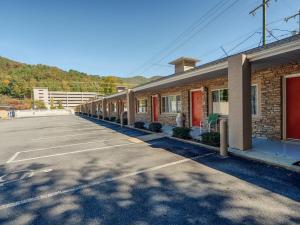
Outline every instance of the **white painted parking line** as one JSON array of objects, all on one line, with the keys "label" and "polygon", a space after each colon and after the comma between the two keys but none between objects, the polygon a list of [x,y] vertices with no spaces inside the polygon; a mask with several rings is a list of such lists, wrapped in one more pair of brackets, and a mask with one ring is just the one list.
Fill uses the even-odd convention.
[{"label": "white painted parking line", "polygon": [[13,161],[20,153],[21,152],[17,152],[5,163],[9,163]]},{"label": "white painted parking line", "polygon": [[172,162],[165,164],[157,166],[142,170],[137,171],[119,176],[93,182],[76,186],[69,188],[45,194],[40,195],[35,197],[29,198],[23,200],[0,205],[0,210],[2,210],[22,205],[37,201],[43,200],[57,196],[62,195],[63,195],[74,192],[80,190],[92,187],[98,185],[118,180],[120,180],[131,177],[141,174],[158,170],[172,166],[185,163],[189,161],[193,161],[194,160],[212,155],[217,153],[208,153],[190,158],[186,158]]},{"label": "white painted parking line", "polygon": [[72,130],[72,127],[69,127],[69,129],[61,129],[57,127],[58,128],[53,128],[56,129],[55,132],[55,133],[62,132],[79,131],[92,130],[92,129],[95,130],[103,130],[104,128],[97,126],[87,126],[89,127],[84,127],[79,129],[77,128],[73,128]]},{"label": "white painted parking line", "polygon": [[[112,139],[105,139],[97,141],[84,142],[72,144],[62,145],[55,146],[43,148],[36,149],[32,149],[23,151],[16,152],[11,158],[8,159],[6,163],[10,163],[16,159],[16,158],[20,153],[24,153],[40,151],[45,151],[47,150],[60,148],[74,146],[86,144],[100,143],[111,140]],[[117,140],[128,140],[128,138],[121,138]]]},{"label": "white painted parking line", "polygon": [[54,157],[62,156],[67,155],[80,153],[92,151],[96,151],[100,150],[105,149],[116,147],[126,146],[135,144],[137,143],[128,143],[124,144],[116,145],[102,147],[96,148],[92,148],[88,149],[80,150],[69,152],[53,154],[51,155],[41,156],[30,158],[10,161],[6,163],[14,163],[28,161],[39,159]]},{"label": "white painted parking line", "polygon": [[[105,131],[107,132],[107,129],[102,129],[104,130],[99,130],[91,132],[87,132],[79,134],[62,135],[56,136],[50,136],[38,138],[32,139],[32,141],[37,141],[51,139],[56,138],[60,138],[69,137],[76,136],[87,135],[96,133],[100,131]],[[117,133],[112,131],[111,131],[109,132],[107,133]]]},{"label": "white painted parking line", "polygon": [[[44,148],[32,149],[18,152],[21,153],[26,153],[30,152],[43,151],[47,150],[60,148],[74,146],[86,144],[100,143],[111,140],[112,139],[102,139],[102,140],[86,142],[77,143],[73,144],[60,145],[54,146]],[[129,138],[119,138],[121,139],[117,139],[120,140],[125,140]]]}]

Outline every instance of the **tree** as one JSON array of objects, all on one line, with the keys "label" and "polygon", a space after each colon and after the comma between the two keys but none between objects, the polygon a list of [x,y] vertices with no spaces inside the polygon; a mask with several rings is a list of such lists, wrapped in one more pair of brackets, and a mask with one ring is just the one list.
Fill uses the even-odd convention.
[{"label": "tree", "polygon": [[62,101],[60,100],[58,100],[58,109],[64,109],[63,104],[62,106]]},{"label": "tree", "polygon": [[51,110],[56,109],[56,106],[54,105],[54,101],[52,97],[50,100],[50,108]]}]

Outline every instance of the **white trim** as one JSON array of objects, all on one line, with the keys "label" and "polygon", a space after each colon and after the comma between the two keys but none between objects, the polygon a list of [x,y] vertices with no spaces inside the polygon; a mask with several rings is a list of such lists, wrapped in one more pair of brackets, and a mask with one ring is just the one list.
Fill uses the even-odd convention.
[{"label": "white trim", "polygon": [[278,46],[274,46],[258,52],[247,54],[247,57],[250,62],[256,61],[262,59],[273,56],[285,53],[292,51],[299,50],[300,48],[300,40],[298,39]]},{"label": "white trim", "polygon": [[283,101],[282,105],[283,109],[282,121],[283,127],[283,140],[288,140],[287,133],[287,125],[286,121],[287,117],[287,109],[286,111],[287,103],[286,105],[287,100],[287,96],[286,91],[287,91],[286,82],[287,79],[292,78],[300,77],[300,73],[296,73],[298,74],[292,74],[283,76],[283,91],[282,89],[283,95]]},{"label": "white trim", "polygon": [[164,114],[172,114],[174,115],[178,113],[177,111],[175,112],[164,112],[163,109],[163,102],[162,98],[171,97],[175,97],[175,102],[177,98],[177,96],[180,96],[180,107],[182,112],[182,95],[180,94],[171,94],[169,95],[165,94],[167,95],[162,95],[160,96],[161,102],[160,100],[161,113]]},{"label": "white trim", "polygon": [[[136,101],[136,113],[139,114],[146,114],[148,110],[147,111],[148,103],[147,98],[137,98]],[[139,109],[139,103],[138,102],[140,101],[146,101],[146,103],[145,112],[140,112]]]},{"label": "white trim", "polygon": [[[211,96],[212,106],[212,113],[217,113],[213,111],[213,102],[214,104],[212,93],[213,92],[215,91],[226,90],[228,91],[228,95],[230,94],[229,92],[229,88],[228,87],[224,88],[220,88],[212,89],[211,88],[210,93],[212,97]],[[228,110],[228,114],[218,113],[216,114],[219,114],[221,116],[228,116],[229,114],[229,107]],[[220,99],[220,91],[219,94],[219,102],[218,100],[219,104],[221,102]],[[227,102],[228,104],[228,108],[229,106],[229,98]]]}]

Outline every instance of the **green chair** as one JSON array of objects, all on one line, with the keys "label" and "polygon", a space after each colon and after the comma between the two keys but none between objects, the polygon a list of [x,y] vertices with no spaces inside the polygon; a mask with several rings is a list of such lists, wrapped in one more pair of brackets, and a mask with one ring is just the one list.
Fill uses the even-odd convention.
[{"label": "green chair", "polygon": [[211,113],[211,115],[210,113],[207,120],[208,124],[208,132],[212,131],[211,130],[211,127],[214,126],[215,126],[217,132],[218,128],[218,123],[219,115],[215,113]]}]

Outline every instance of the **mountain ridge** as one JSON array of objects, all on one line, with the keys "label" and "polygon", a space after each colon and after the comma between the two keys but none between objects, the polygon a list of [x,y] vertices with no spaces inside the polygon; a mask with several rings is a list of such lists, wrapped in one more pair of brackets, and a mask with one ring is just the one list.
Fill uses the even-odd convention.
[{"label": "mountain ridge", "polygon": [[98,92],[104,94],[111,94],[116,92],[116,86],[126,86],[127,88],[131,88],[153,81],[162,77],[162,76],[145,77],[143,76],[121,77],[113,75],[106,76],[100,75],[93,75],[71,69],[67,71],[55,66],[50,66],[42,64],[27,64],[13,60],[0,56],[0,94],[20,98],[31,97],[32,88],[37,86],[42,87],[47,87],[53,91],[85,91]]}]

